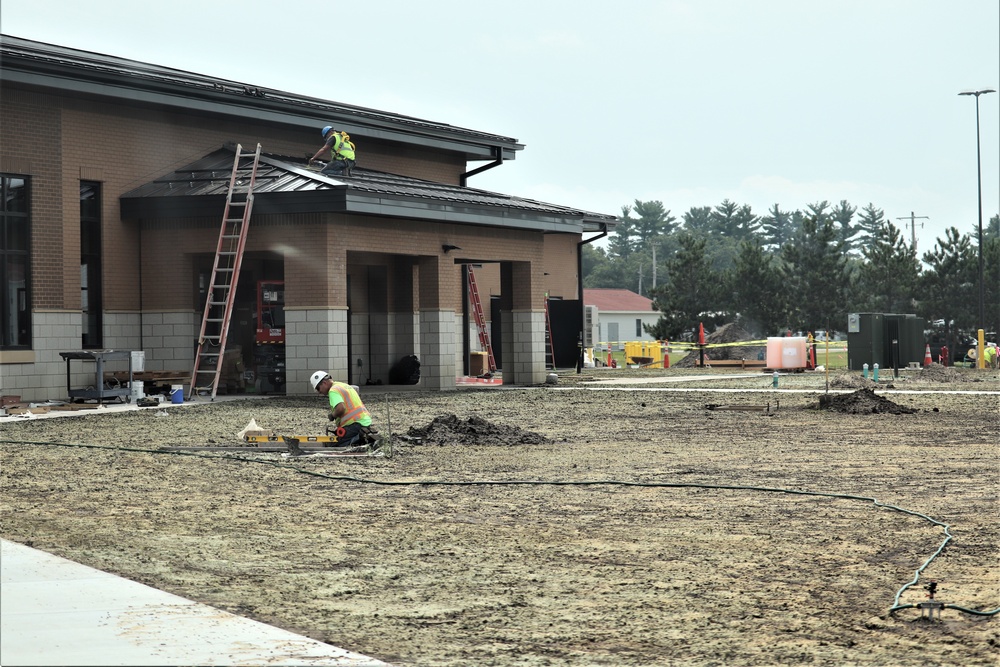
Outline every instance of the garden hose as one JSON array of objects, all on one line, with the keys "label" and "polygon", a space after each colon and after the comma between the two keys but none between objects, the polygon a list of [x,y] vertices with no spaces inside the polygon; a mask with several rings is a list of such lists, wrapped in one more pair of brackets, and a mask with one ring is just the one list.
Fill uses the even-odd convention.
[{"label": "garden hose", "polygon": [[[663,482],[633,482],[618,480],[475,480],[468,481],[438,480],[409,481],[368,479],[345,475],[333,475],[276,461],[223,454],[208,454],[175,450],[156,450],[134,447],[71,443],[0,440],[0,443],[84,448],[152,454],[166,454],[211,459],[228,459],[289,469],[304,474],[336,481],[383,486],[590,486],[596,485],[650,488],[690,488],[699,489],[748,491],[819,497],[867,502],[879,507],[920,518],[944,529],[945,538],[935,552],[915,571],[913,579],[901,587],[897,592],[888,613],[910,608],[918,608],[918,604],[899,604],[899,599],[905,591],[920,582],[920,576],[953,538],[948,525],[919,512],[881,502],[874,498],[849,494],[742,485]],[[977,616],[994,616],[1000,613],[1000,607],[990,610],[975,610],[953,604],[945,604],[941,607]]]}]

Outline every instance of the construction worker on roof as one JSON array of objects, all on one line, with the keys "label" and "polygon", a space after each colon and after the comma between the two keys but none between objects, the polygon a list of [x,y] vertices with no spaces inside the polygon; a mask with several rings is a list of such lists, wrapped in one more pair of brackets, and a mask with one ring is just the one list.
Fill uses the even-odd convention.
[{"label": "construction worker on roof", "polygon": [[343,175],[350,176],[355,162],[355,148],[346,132],[336,130],[331,126],[325,126],[321,131],[325,144],[309,159],[309,164],[313,165],[325,151],[329,151],[331,156],[329,161],[320,172],[325,175],[338,176]]},{"label": "construction worker on roof", "polygon": [[310,378],[311,385],[317,392],[328,396],[330,411],[328,417],[335,425],[327,431],[336,433],[338,446],[366,445],[377,446],[380,441],[377,430],[372,427],[372,420],[355,387],[345,383],[333,381],[330,375],[324,371],[316,371]]}]

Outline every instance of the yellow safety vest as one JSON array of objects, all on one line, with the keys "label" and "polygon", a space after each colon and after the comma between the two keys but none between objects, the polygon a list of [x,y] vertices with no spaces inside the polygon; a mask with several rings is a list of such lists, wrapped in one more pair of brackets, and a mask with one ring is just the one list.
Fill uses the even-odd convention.
[{"label": "yellow safety vest", "polygon": [[334,141],[331,147],[331,159],[346,159],[355,160],[355,153],[353,143],[345,139],[346,134],[339,132],[334,132]]},{"label": "yellow safety vest", "polygon": [[364,406],[356,390],[350,385],[339,382],[333,382],[329,394],[331,410],[341,403],[345,404],[345,413],[337,421],[338,426],[346,426],[352,423],[356,422],[363,426],[370,426],[372,422],[370,414]]}]

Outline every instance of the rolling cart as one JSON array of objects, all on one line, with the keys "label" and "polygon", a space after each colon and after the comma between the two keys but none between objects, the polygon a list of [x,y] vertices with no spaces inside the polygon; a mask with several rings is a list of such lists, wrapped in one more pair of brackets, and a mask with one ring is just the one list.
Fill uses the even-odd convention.
[{"label": "rolling cart", "polygon": [[[60,356],[66,361],[66,373],[68,397],[70,402],[81,402],[85,400],[92,399],[102,402],[111,399],[123,398],[126,403],[131,403],[131,388],[133,380],[132,363],[132,351],[106,350],[88,350],[86,351],[60,352]],[[94,383],[92,387],[77,389],[71,389],[71,364],[72,360],[91,361],[96,363]],[[128,386],[109,387],[104,379],[104,364],[110,361],[128,361]]]}]

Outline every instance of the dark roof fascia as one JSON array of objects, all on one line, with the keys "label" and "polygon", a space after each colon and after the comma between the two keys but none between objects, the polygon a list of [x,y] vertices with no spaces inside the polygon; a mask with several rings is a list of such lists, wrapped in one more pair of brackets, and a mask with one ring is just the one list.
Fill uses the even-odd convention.
[{"label": "dark roof fascia", "polygon": [[543,213],[534,214],[509,208],[459,206],[428,200],[418,200],[375,194],[348,191],[346,199],[347,212],[351,213],[450,224],[472,225],[545,232],[581,233],[586,230],[583,217],[570,219],[566,216],[556,216]]},{"label": "dark roof fascia", "polygon": [[[119,199],[122,220],[193,218],[218,218],[220,225],[225,205],[226,195],[204,195],[191,197],[148,197]],[[255,194],[252,215],[289,214],[298,214],[324,212],[347,213],[344,195],[346,188],[298,193],[281,193]]]},{"label": "dark roof fascia", "polygon": [[[417,201],[374,194],[352,193],[345,188],[295,193],[276,193],[258,194],[254,196],[253,216],[322,213],[333,213],[365,215],[426,222],[483,226],[545,232],[581,233],[589,230],[583,218],[575,220],[543,214],[533,215],[507,209],[499,210],[493,208],[477,210],[472,207],[462,207],[427,201]],[[120,199],[121,217],[126,220],[192,218],[220,218],[225,205],[225,195],[204,195],[192,197],[149,197]]]},{"label": "dark roof fascia", "polygon": [[[3,83],[12,83],[131,103],[141,103],[177,108],[182,110],[234,116],[314,130],[319,123],[335,122],[352,134],[394,142],[457,152],[469,160],[494,160],[497,148],[502,152],[504,161],[514,159],[517,151],[524,149],[515,139],[429,121],[282,92],[249,87],[244,84],[60,47],[44,50],[39,43],[13,38],[18,50],[13,50],[10,37],[4,35],[0,65]],[[76,59],[81,53],[97,63],[91,67],[70,63],[69,53]]]}]

